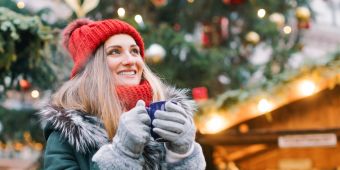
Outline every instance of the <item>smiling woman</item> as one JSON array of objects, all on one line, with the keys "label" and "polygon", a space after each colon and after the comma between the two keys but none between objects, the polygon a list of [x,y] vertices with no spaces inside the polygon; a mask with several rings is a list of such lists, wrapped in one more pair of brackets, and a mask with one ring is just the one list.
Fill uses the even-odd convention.
[{"label": "smiling woman", "polygon": [[[136,29],[123,21],[110,19],[101,21],[92,21],[88,19],[79,19],[68,25],[63,32],[63,43],[66,49],[70,54],[74,62],[74,66],[71,73],[71,79],[64,83],[61,87],[53,96],[49,104],[40,113],[46,124],[44,131],[47,142],[45,154],[44,169],[168,169],[205,169],[205,162],[201,146],[195,140],[196,129],[193,120],[193,113],[196,107],[193,101],[189,100],[185,90],[178,90],[163,83],[147,66],[144,61],[144,43]],[[165,101],[165,110],[156,111],[152,123],[147,111],[147,108],[152,102]],[[167,141],[165,144],[155,141],[151,135],[152,131]]]},{"label": "smiling woman", "polygon": [[126,34],[119,34],[111,37],[104,43],[104,47],[106,52],[108,65],[113,75],[113,79],[117,82],[116,85],[128,85],[126,86],[138,85],[141,81],[143,69],[143,60],[141,56],[140,57],[140,52],[139,48],[136,43],[132,37]]}]

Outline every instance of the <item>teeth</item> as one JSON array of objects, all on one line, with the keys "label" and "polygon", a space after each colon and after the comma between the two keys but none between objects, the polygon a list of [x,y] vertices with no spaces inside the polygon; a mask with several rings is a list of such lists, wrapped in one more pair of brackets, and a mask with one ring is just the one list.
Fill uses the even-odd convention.
[{"label": "teeth", "polygon": [[135,71],[123,71],[118,73],[120,74],[118,75],[135,75],[136,74]]}]

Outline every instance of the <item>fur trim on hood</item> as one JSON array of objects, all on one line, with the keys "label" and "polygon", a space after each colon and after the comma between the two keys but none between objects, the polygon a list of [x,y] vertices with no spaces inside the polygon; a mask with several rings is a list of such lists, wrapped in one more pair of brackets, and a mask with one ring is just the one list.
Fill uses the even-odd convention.
[{"label": "fur trim on hood", "polygon": [[[92,115],[82,112],[78,110],[66,110],[62,108],[58,108],[51,106],[47,106],[39,112],[39,114],[42,120],[42,124],[45,125],[44,130],[46,140],[52,131],[60,131],[62,138],[75,148],[77,152],[86,153],[90,149],[99,148],[104,145],[108,143],[108,136],[100,119]],[[178,89],[171,87],[167,87],[166,92],[166,99],[178,103],[186,110],[188,114],[192,115],[196,110],[196,105],[194,101],[190,100],[188,96],[187,97],[188,90]]]}]

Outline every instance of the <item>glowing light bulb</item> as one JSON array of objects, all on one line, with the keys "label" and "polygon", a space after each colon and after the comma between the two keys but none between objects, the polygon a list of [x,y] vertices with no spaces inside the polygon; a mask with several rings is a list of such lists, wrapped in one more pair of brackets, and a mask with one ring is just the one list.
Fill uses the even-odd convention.
[{"label": "glowing light bulb", "polygon": [[141,15],[137,14],[139,15],[135,15],[135,18],[134,16],[135,21],[139,24],[143,24],[143,20]]},{"label": "glowing light bulb", "polygon": [[195,1],[193,0],[187,0],[189,3],[193,3]]},{"label": "glowing light bulb", "polygon": [[286,34],[290,34],[292,32],[292,28],[290,26],[286,26],[283,28],[283,32]]},{"label": "glowing light bulb", "polygon": [[38,98],[40,94],[38,90],[33,90],[31,93],[32,98]]},{"label": "glowing light bulb", "polygon": [[225,118],[219,115],[214,115],[206,122],[205,126],[206,124],[206,129],[207,133],[216,133],[222,130],[226,127],[227,124]]},{"label": "glowing light bulb", "polygon": [[259,18],[263,18],[266,14],[266,10],[264,9],[259,9],[257,12],[257,14]]},{"label": "glowing light bulb", "polygon": [[117,11],[119,17],[122,18],[125,16],[125,9],[123,8],[119,8]]},{"label": "glowing light bulb", "polygon": [[258,104],[257,107],[258,110],[262,113],[266,113],[272,110],[274,106],[273,105],[273,104],[266,99],[261,99]]},{"label": "glowing light bulb", "polygon": [[25,7],[25,3],[23,1],[19,1],[17,2],[17,6],[19,9],[23,9]]},{"label": "glowing light bulb", "polygon": [[304,80],[300,82],[298,86],[299,93],[303,96],[309,96],[315,93],[316,91],[316,87],[315,83],[309,80]]}]

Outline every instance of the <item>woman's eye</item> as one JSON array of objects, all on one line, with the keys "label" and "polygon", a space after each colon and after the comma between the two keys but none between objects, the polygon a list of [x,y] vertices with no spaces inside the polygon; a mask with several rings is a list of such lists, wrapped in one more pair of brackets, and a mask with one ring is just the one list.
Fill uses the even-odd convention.
[{"label": "woman's eye", "polygon": [[139,50],[137,49],[133,49],[131,50],[133,54],[140,54]]},{"label": "woman's eye", "polygon": [[120,54],[120,50],[118,49],[113,49],[109,51],[108,54],[109,55],[113,55]]}]

